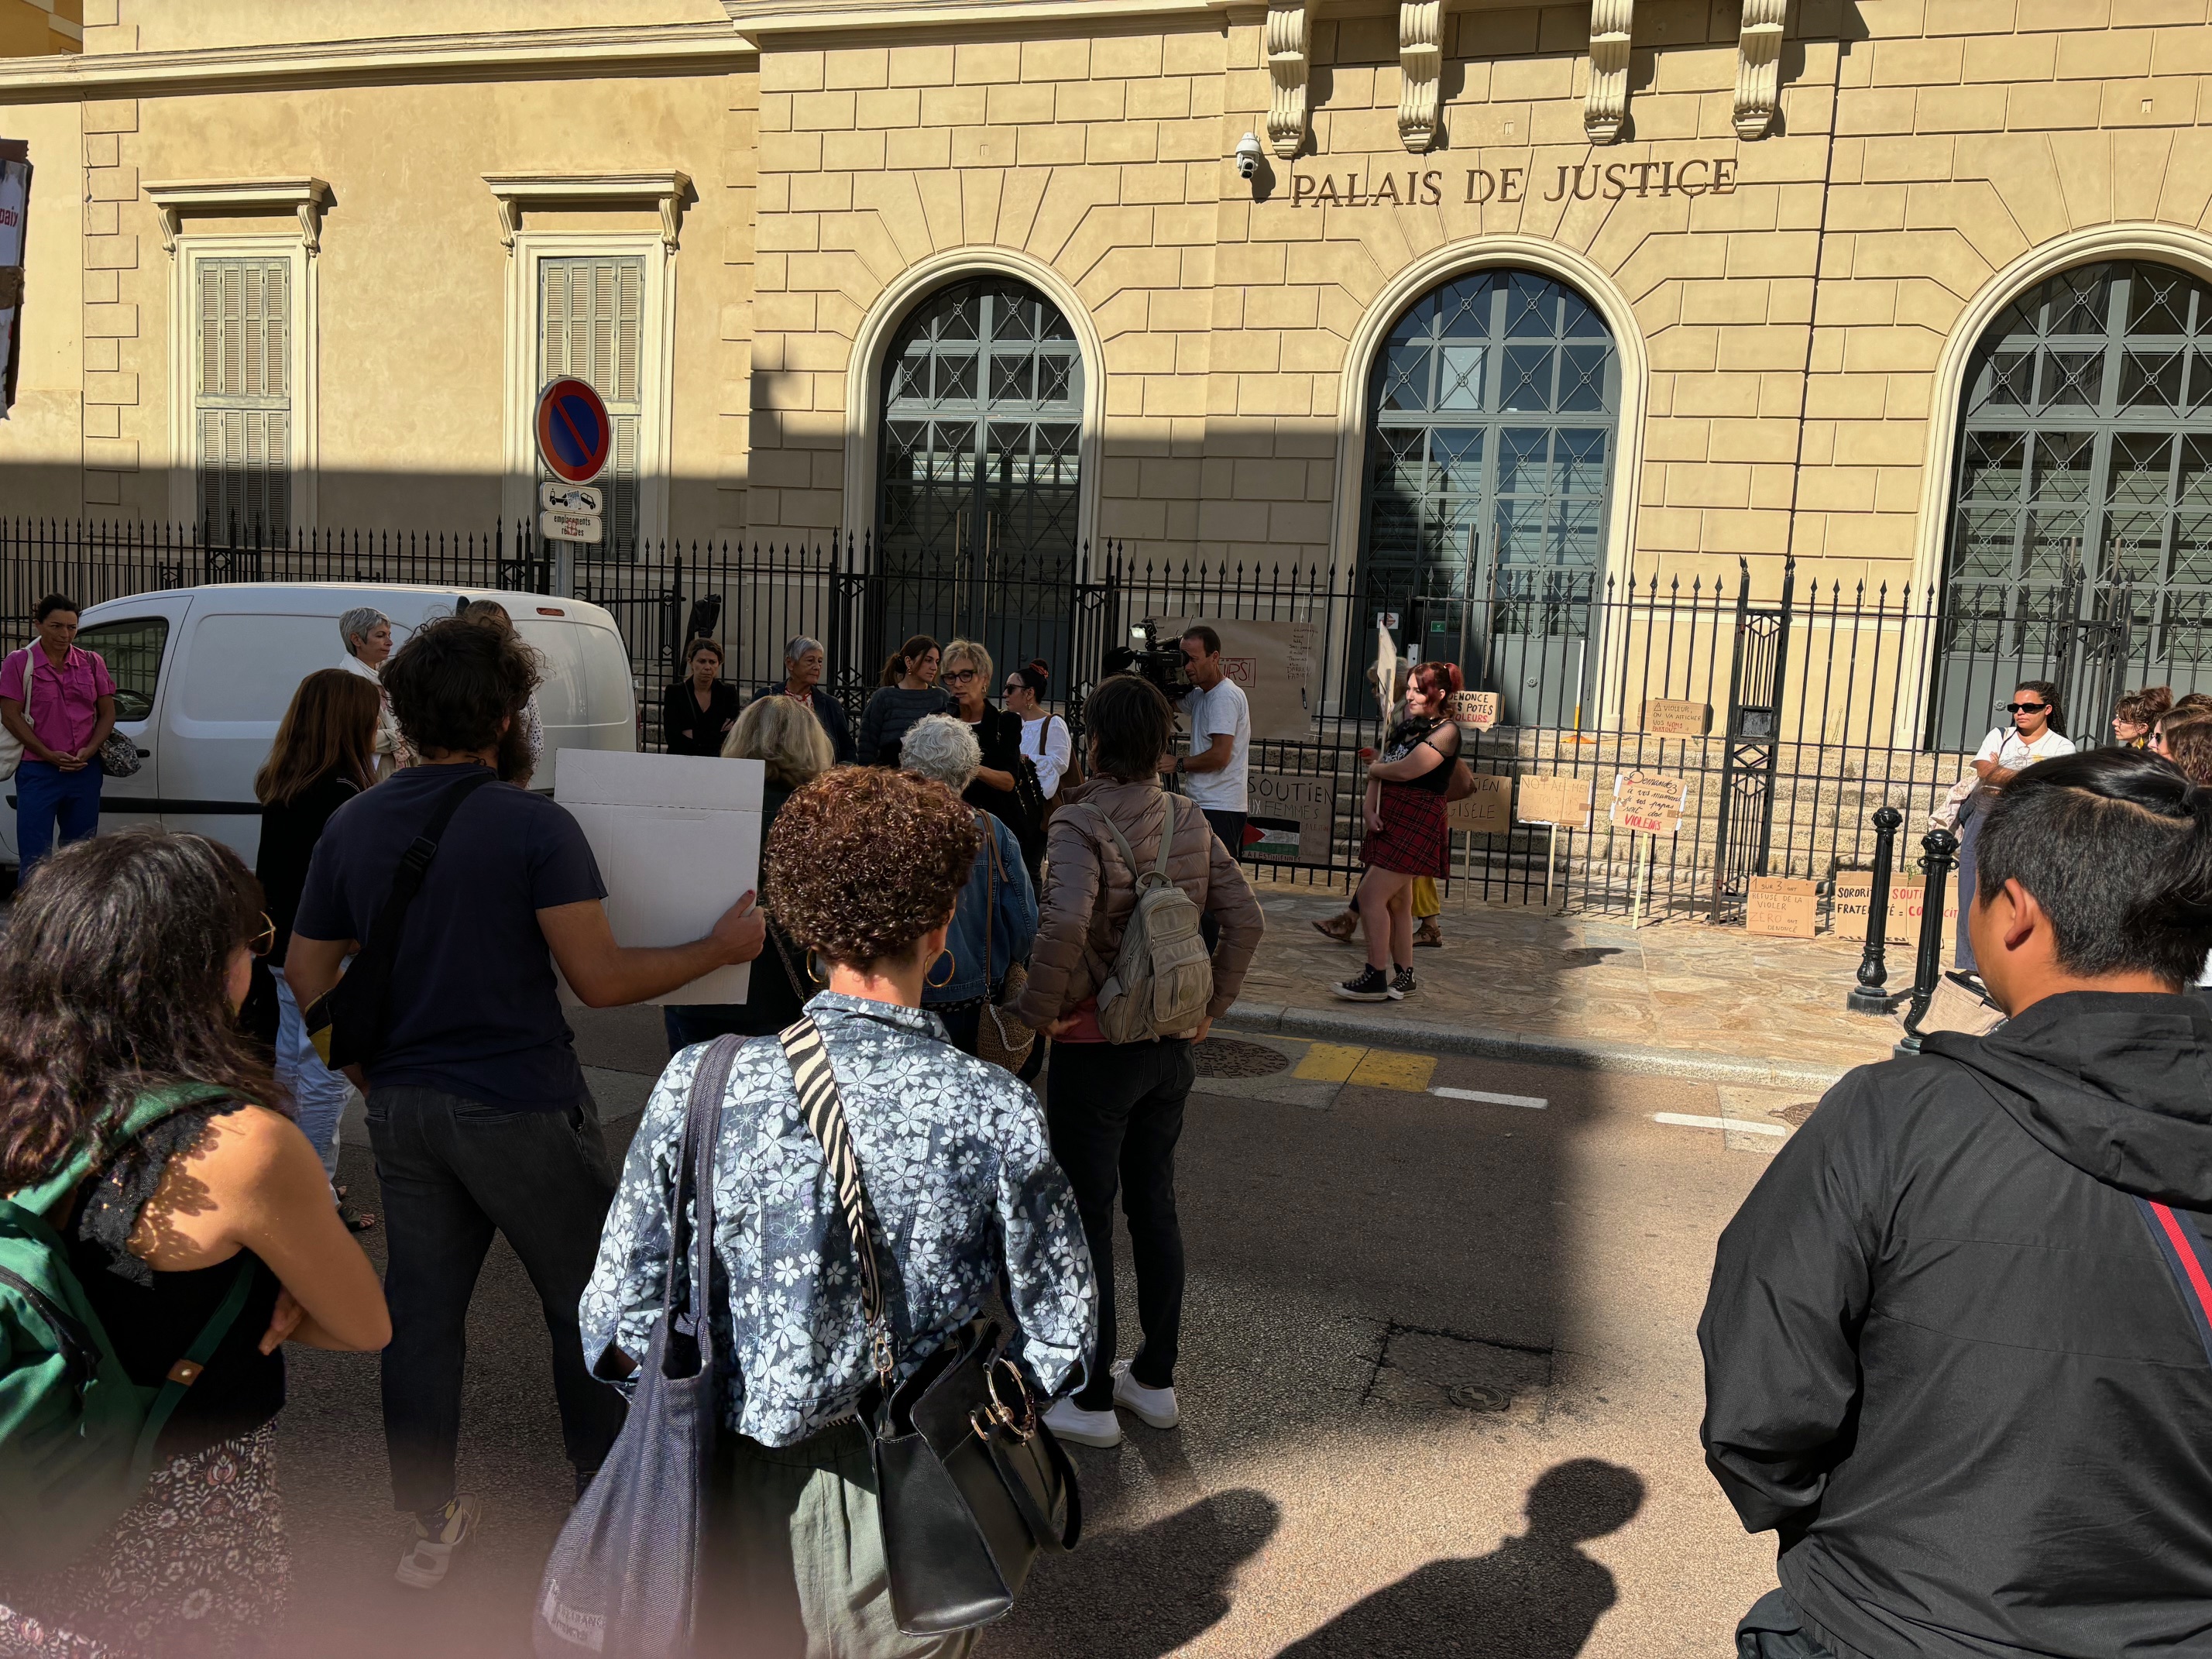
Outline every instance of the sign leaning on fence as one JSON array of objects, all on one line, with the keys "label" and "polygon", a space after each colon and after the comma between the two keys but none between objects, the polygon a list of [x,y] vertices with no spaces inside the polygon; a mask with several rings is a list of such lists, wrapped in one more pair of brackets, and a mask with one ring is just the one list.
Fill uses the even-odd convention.
[{"label": "sign leaning on fence", "polygon": [[1473,775],[1475,787],[1469,795],[1447,806],[1448,828],[1471,835],[1504,835],[1510,832],[1511,823],[1512,778],[1505,775],[1477,772]]},{"label": "sign leaning on fence", "polygon": [[[1840,869],[1836,872],[1832,916],[1834,930],[1842,936],[1863,939],[1871,898],[1872,872],[1865,870]],[[1883,936],[1886,945],[1916,946],[1919,939],[1924,896],[1924,878],[1918,881],[1897,880],[1891,888]],[[1958,915],[1956,884],[1947,885],[1945,921],[1947,927],[1955,928]]]},{"label": "sign leaning on fence", "polygon": [[1614,827],[1653,836],[1674,834],[1680,826],[1687,789],[1684,779],[1626,772],[1617,776],[1609,820]]},{"label": "sign leaning on fence", "polygon": [[1746,915],[1747,932],[1753,935],[1809,939],[1816,935],[1816,885],[1812,880],[1775,877],[1754,877],[1749,881]]},{"label": "sign leaning on fence", "polygon": [[1249,775],[1245,856],[1255,861],[1325,866],[1332,862],[1334,781],[1328,777],[1256,771]]},{"label": "sign leaning on fence", "polygon": [[1320,707],[1321,627],[1316,623],[1172,616],[1158,620],[1158,637],[1164,642],[1201,623],[1214,629],[1220,640],[1224,674],[1246,694],[1252,740],[1310,740]]},{"label": "sign leaning on fence", "polygon": [[1710,728],[1711,707],[1705,702],[1672,699],[1647,699],[1643,704],[1643,730],[1656,735],[1703,736]]}]

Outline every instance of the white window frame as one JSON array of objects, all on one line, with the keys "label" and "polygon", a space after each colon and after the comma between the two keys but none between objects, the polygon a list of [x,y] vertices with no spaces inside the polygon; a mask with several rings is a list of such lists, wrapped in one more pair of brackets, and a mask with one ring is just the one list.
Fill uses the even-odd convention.
[{"label": "white window frame", "polygon": [[299,229],[284,232],[199,234],[179,231],[174,240],[170,301],[169,500],[171,518],[180,524],[198,521],[200,429],[195,410],[196,366],[200,348],[198,289],[199,264],[212,258],[283,258],[291,264],[290,372],[289,527],[294,532],[317,527],[319,448],[317,409],[317,261]]},{"label": "white window frame", "polygon": [[539,314],[540,264],[548,258],[631,257],[641,260],[644,273],[641,330],[638,533],[641,545],[660,542],[668,533],[676,313],[674,254],[660,231],[516,230],[513,236],[505,319],[504,481],[501,513],[508,523],[537,518],[537,467],[532,423],[538,392],[537,364],[542,319]]}]

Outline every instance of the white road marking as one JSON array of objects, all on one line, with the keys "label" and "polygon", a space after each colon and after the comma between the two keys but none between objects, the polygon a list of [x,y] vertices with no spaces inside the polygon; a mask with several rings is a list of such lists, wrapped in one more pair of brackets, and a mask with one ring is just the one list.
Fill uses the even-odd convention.
[{"label": "white road marking", "polygon": [[1431,1094],[1448,1098],[1511,1106],[1533,1109],[1544,1109],[1548,1103],[1545,1098],[1432,1085],[1429,1091]]},{"label": "white road marking", "polygon": [[1786,1127],[1723,1117],[1665,1113],[1653,1114],[1653,1120],[1661,1124],[1703,1129],[1729,1130],[1780,1137],[1788,1135],[1790,1131]]}]

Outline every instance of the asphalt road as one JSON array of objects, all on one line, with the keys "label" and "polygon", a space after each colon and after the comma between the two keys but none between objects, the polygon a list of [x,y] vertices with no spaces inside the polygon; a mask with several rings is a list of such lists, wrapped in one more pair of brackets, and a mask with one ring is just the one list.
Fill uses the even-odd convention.
[{"label": "asphalt road", "polygon": [[[1191,1274],[1178,1383],[1185,1425],[1165,1433],[1135,1425],[1115,1451],[1079,1449],[1089,1535],[1078,1552],[1043,1562],[1016,1613],[979,1644],[983,1658],[1153,1659],[1170,1654],[1296,1657],[1477,1655],[1487,1659],[1725,1655],[1740,1612],[1773,1583],[1771,1540],[1746,1538],[1702,1467],[1696,1434],[1702,1389],[1694,1328],[1717,1235],[1779,1141],[1796,1096],[1668,1080],[1243,1038],[1211,1062],[1259,1074],[1204,1079],[1189,1109],[1177,1176]],[[462,1483],[484,1502],[484,1530],[436,1594],[402,1590],[391,1577],[408,1529],[388,1506],[374,1358],[294,1352],[281,1465],[296,1560],[288,1651],[343,1656],[428,1650],[521,1656],[539,1569],[569,1501],[536,1293],[502,1243],[487,1264],[471,1320]],[[635,1011],[588,1017],[582,1046],[615,1142],[624,1144],[662,1058],[657,1015]],[[375,1207],[374,1168],[355,1127],[343,1164],[358,1203]],[[1656,1114],[1742,1124],[1728,1129],[1655,1121]],[[1522,1103],[1460,1097],[1437,1090],[1516,1097]],[[1120,1282],[1134,1323],[1127,1257]]]}]

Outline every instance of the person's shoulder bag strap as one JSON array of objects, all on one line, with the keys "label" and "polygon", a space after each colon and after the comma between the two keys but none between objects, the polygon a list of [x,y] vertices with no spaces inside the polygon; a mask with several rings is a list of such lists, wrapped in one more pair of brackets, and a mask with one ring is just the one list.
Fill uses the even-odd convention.
[{"label": "person's shoulder bag strap", "polygon": [[895,1352],[862,1176],[833,1069],[821,1032],[810,1016],[804,1016],[778,1035],[792,1070],[801,1115],[823,1151],[824,1160],[850,1232],[860,1273],[863,1316],[867,1330],[873,1367],[884,1398],[891,1393]]},{"label": "person's shoulder bag strap", "polygon": [[2194,1212],[2178,1212],[2171,1206],[2137,1195],[2135,1201],[2165,1262],[2174,1279],[2191,1323],[2206,1352],[2208,1362],[2212,1362],[2212,1250],[2208,1250],[2203,1218]]}]

